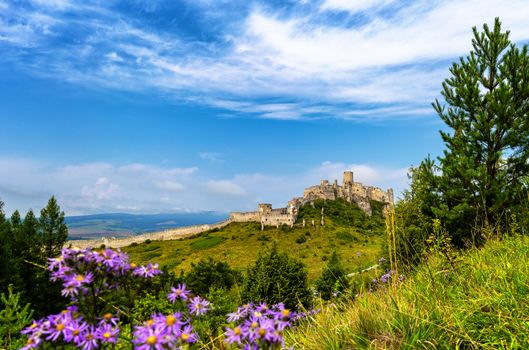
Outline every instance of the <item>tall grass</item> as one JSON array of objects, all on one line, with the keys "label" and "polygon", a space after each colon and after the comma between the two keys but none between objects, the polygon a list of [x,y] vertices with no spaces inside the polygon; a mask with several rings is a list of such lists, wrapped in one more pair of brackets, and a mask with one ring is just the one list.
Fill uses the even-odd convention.
[{"label": "tall grass", "polygon": [[473,250],[465,252],[452,271],[445,269],[446,261],[441,255],[432,255],[428,262],[419,267],[414,275],[396,288],[388,288],[371,293],[365,293],[352,302],[346,301],[327,307],[310,322],[289,332],[287,336],[287,345],[302,349],[529,349],[529,238],[514,235],[501,241],[490,241],[481,250]]}]

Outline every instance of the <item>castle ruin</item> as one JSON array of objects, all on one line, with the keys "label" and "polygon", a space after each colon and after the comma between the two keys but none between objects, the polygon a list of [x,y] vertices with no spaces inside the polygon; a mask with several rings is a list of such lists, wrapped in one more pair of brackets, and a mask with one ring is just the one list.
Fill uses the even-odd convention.
[{"label": "castle ruin", "polygon": [[305,189],[302,197],[296,197],[289,201],[287,207],[283,208],[273,209],[271,204],[258,204],[258,211],[248,212],[232,212],[230,215],[231,222],[260,222],[262,229],[266,226],[276,226],[287,225],[292,227],[296,221],[299,208],[304,205],[318,199],[329,200],[343,199],[351,203],[356,203],[364,213],[370,216],[372,215],[371,201],[377,201],[392,206],[394,202],[392,188],[385,191],[379,188],[370,186],[364,186],[362,183],[354,182],[353,171],[344,171],[343,184],[339,185],[336,179],[331,185],[328,180],[321,180],[320,185],[312,186]]}]

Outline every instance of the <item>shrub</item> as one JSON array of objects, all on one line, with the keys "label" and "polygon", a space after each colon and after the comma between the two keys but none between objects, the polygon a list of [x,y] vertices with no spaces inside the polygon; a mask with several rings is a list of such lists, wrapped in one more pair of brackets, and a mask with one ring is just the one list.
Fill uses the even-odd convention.
[{"label": "shrub", "polygon": [[321,297],[326,300],[329,300],[334,292],[343,292],[349,285],[346,272],[342,266],[339,256],[335,251],[332,255],[328,261],[326,266],[322,274],[316,282],[316,286],[319,292],[321,293]]},{"label": "shrub", "polygon": [[185,276],[185,280],[190,288],[197,293],[201,295],[207,294],[212,288],[218,289],[229,290],[235,283],[241,279],[239,272],[231,268],[226,262],[216,261],[211,258],[207,260],[203,259],[196,264],[191,263],[191,269]]},{"label": "shrub", "polygon": [[260,254],[254,265],[248,270],[242,294],[243,298],[247,301],[264,301],[270,304],[274,304],[283,302],[287,308],[294,309],[300,304],[308,308],[311,301],[311,295],[307,283],[307,272],[304,264],[290,257],[285,253],[279,253],[275,244],[267,254]]},{"label": "shrub", "polygon": [[303,235],[301,236],[300,236],[296,239],[296,243],[301,244],[305,243],[307,240],[305,236]]}]

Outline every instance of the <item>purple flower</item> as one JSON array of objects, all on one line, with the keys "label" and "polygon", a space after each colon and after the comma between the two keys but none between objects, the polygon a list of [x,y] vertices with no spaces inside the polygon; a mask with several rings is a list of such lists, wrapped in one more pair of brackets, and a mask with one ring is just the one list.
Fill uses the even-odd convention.
[{"label": "purple flower", "polygon": [[96,349],[99,347],[97,339],[98,339],[98,332],[96,328],[92,326],[91,326],[89,327],[88,327],[83,335],[82,340],[77,345],[83,349],[84,350],[91,350]]},{"label": "purple flower", "polygon": [[391,275],[388,273],[385,274],[380,277],[380,281],[383,283],[385,283],[390,279]]},{"label": "purple flower", "polygon": [[99,339],[107,343],[111,343],[115,344],[119,335],[120,331],[118,327],[114,327],[110,324],[105,324],[98,328],[96,332],[97,339]]},{"label": "purple flower", "polygon": [[387,260],[383,257],[382,257],[378,260],[379,264],[384,264]]},{"label": "purple flower", "polygon": [[140,326],[135,328],[133,342],[136,346],[135,347],[136,350],[152,350],[150,349],[160,350],[164,349],[164,345],[168,343],[172,339],[168,337],[162,332],[154,328],[154,320],[149,320],[153,322],[148,321],[144,326]]},{"label": "purple flower", "polygon": [[67,342],[72,343],[72,342],[79,346],[83,342],[84,338],[84,334],[85,334],[89,326],[84,321],[80,320],[74,320],[70,322],[66,328],[64,339]]},{"label": "purple flower", "polygon": [[153,265],[153,264],[149,262],[147,266],[142,266],[138,267],[133,270],[133,275],[146,278],[151,278],[162,273],[158,268],[158,264],[157,263]]},{"label": "purple flower", "polygon": [[241,343],[242,332],[241,327],[237,326],[236,327],[232,329],[228,327],[226,327],[226,334],[225,332],[226,341],[230,344],[236,343],[240,345]]},{"label": "purple flower", "polygon": [[180,339],[185,343],[192,343],[197,341],[197,336],[196,334],[192,332],[192,328],[190,325],[186,325],[182,331],[180,335]]},{"label": "purple flower", "polygon": [[207,300],[197,296],[190,300],[190,302],[188,306],[191,314],[195,314],[197,316],[203,315],[205,313],[209,310],[209,306],[210,304]]},{"label": "purple flower", "polygon": [[113,325],[117,327],[119,320],[119,318],[115,317],[114,316],[112,313],[105,313],[99,322],[99,325],[108,324],[109,324]]},{"label": "purple flower", "polygon": [[154,320],[158,328],[168,332],[177,337],[181,335],[181,327],[186,323],[182,321],[182,316],[180,312],[177,312],[172,314],[166,315],[160,315],[153,317]]},{"label": "purple flower", "polygon": [[177,288],[172,287],[170,288],[171,292],[168,296],[169,301],[173,303],[179,298],[183,300],[187,300],[188,299],[188,295],[190,291],[186,289],[186,285],[185,283],[177,285]]}]

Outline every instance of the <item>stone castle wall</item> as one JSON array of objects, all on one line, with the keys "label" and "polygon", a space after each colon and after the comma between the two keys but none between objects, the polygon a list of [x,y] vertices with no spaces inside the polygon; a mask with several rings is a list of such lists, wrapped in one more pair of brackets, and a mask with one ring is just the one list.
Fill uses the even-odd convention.
[{"label": "stone castle wall", "polygon": [[142,234],[134,236],[122,238],[108,238],[104,237],[100,239],[88,240],[69,240],[64,246],[70,246],[81,248],[86,248],[90,247],[95,248],[99,248],[102,244],[107,247],[118,248],[127,246],[133,243],[142,243],[148,240],[173,240],[194,235],[214,229],[221,229],[233,221],[229,219],[218,223],[212,224],[197,225],[178,228],[165,230],[164,231]]},{"label": "stone castle wall", "polygon": [[260,213],[257,211],[253,212],[234,212],[230,213],[230,219],[234,222],[252,222],[259,221],[260,219]]},{"label": "stone castle wall", "polygon": [[288,202],[287,208],[272,209],[271,204],[259,204],[257,212],[239,213],[232,213],[230,217],[234,222],[245,222],[252,221],[261,222],[262,227],[270,225],[277,226],[284,224],[291,226],[295,223],[297,217],[297,213],[300,207],[317,199],[330,200],[334,200],[341,198],[349,202],[354,202],[368,215],[372,215],[371,201],[378,201],[389,205],[393,205],[393,190],[389,188],[386,192],[379,188],[371,186],[365,186],[361,183],[354,182],[353,172],[345,171],[343,178],[343,185],[339,185],[336,179],[331,185],[328,180],[321,180],[320,185],[312,186],[305,189],[303,193],[303,197],[294,198]]}]

